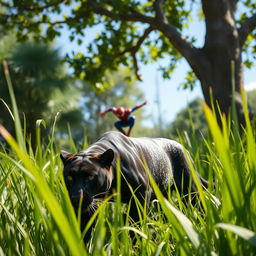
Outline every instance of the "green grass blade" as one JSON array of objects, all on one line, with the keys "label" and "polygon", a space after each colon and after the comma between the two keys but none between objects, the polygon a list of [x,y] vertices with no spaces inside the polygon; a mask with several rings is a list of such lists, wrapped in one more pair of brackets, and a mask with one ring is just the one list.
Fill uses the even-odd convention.
[{"label": "green grass blade", "polygon": [[19,114],[14,93],[12,84],[9,71],[8,65],[7,61],[3,61],[3,68],[4,74],[6,78],[7,83],[10,96],[12,104],[13,111],[13,115],[15,122],[14,122],[17,139],[18,142],[23,151],[26,151],[26,146],[24,138],[22,132],[22,128],[19,116]]},{"label": "green grass blade", "polygon": [[[210,109],[205,104],[204,109],[206,118],[209,125],[210,130],[213,137],[216,148],[219,154],[219,158],[223,166],[223,168],[225,185],[224,189],[227,187],[228,191],[225,198],[228,200],[231,200],[231,202],[226,202],[230,207],[232,204],[239,215],[239,208],[243,206],[243,194],[241,189],[242,185],[237,172],[233,170],[237,170],[233,165],[233,163],[230,152],[229,148],[229,144],[227,144],[227,141],[222,134],[220,129],[217,123],[217,121],[214,117]],[[231,210],[233,208],[228,208]]]},{"label": "green grass blade", "polygon": [[[150,182],[152,186],[158,200],[165,214],[168,219],[169,223],[171,223],[175,229],[177,233],[177,239],[183,240],[185,234],[188,236],[193,245],[196,249],[198,248],[200,243],[199,241],[199,237],[197,231],[193,228],[193,224],[191,222],[185,215],[170,204],[167,199],[165,199],[156,183],[146,165],[144,167],[148,174]],[[185,242],[181,248],[182,250],[184,249],[188,254],[189,252],[189,247]],[[186,223],[185,225],[183,224]]]},{"label": "green grass blade", "polygon": [[198,248],[200,244],[199,234],[198,233],[193,226],[192,222],[180,211],[170,204],[170,202],[166,199],[164,200],[166,205],[171,211],[173,213],[188,236],[195,248]]},{"label": "green grass blade", "polygon": [[[69,246],[72,255],[81,255],[81,253],[85,254],[85,251],[83,247],[83,244],[78,242],[80,237],[78,233],[75,232],[76,229],[72,228],[69,223],[60,206],[46,182],[41,172],[37,169],[37,166],[33,163],[28,155],[19,146],[16,142],[6,130],[0,125],[0,133],[6,140],[16,153],[22,162],[27,171],[31,173],[35,179],[34,182],[38,190],[40,196],[45,202],[54,219],[66,242]],[[70,234],[74,234],[71,237]]]},{"label": "green grass blade", "polygon": [[4,100],[1,98],[0,97],[0,101],[4,104],[10,115],[13,121],[14,121],[14,117],[11,110]]},{"label": "green grass blade", "polygon": [[246,228],[230,224],[223,223],[219,223],[215,226],[226,230],[232,231],[231,232],[242,238],[255,247],[256,247],[256,233]]},{"label": "green grass blade", "polygon": [[137,234],[141,237],[145,239],[148,239],[148,236],[144,233],[138,229],[134,227],[124,226],[126,227],[122,227],[118,230],[122,231],[125,230],[132,231]]}]

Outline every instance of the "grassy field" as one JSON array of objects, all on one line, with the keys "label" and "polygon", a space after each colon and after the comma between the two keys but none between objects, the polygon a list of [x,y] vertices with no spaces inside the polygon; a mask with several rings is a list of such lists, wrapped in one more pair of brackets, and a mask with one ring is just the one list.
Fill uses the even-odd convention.
[{"label": "grassy field", "polygon": [[[90,242],[85,246],[82,241],[82,235],[79,230],[79,222],[76,218],[67,195],[62,176],[62,164],[58,154],[60,150],[55,142],[54,124],[52,130],[52,135],[47,145],[40,145],[40,127],[44,121],[37,121],[37,132],[38,144],[34,154],[25,140],[18,116],[17,108],[11,86],[9,81],[10,92],[13,104],[12,110],[16,131],[15,141],[4,128],[0,126],[0,132],[7,142],[9,146],[2,144],[0,152],[0,255],[133,255],[256,255],[256,149],[254,133],[247,117],[247,126],[241,139],[236,131],[232,132],[228,122],[223,118],[223,132],[218,128],[215,116],[206,106],[205,111],[211,134],[207,139],[200,141],[194,138],[193,134],[184,137],[182,141],[191,154],[198,170],[210,183],[209,191],[204,191],[198,186],[200,200],[194,207],[190,204],[184,205],[179,195],[175,192],[166,200],[151,179],[158,200],[152,203],[149,214],[145,212],[145,207],[138,205],[141,209],[140,223],[132,224],[128,218],[123,218],[121,213],[129,213],[129,205],[122,205],[118,188],[115,196],[115,202],[108,202],[110,198],[106,199],[95,213],[96,224]],[[137,238],[133,243],[128,231],[134,231]]]}]

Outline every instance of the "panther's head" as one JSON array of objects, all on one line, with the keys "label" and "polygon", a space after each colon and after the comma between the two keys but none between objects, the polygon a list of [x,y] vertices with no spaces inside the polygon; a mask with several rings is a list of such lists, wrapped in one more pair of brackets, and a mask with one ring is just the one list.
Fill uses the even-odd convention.
[{"label": "panther's head", "polygon": [[80,200],[81,202],[81,207],[82,211],[94,211],[96,201],[100,198],[104,197],[108,191],[110,189],[113,177],[112,169],[111,165],[114,158],[114,152],[112,149],[108,149],[103,153],[98,155],[92,156],[88,156],[83,152],[75,154],[72,154],[62,150],[60,156],[62,160],[64,165],[64,169],[63,173],[66,186],[72,203],[76,211],[78,208]]}]

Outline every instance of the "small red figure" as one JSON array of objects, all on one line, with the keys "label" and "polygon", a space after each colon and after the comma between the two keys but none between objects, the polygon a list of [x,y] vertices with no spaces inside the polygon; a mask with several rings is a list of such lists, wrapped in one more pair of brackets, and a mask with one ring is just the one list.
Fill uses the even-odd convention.
[{"label": "small red figure", "polygon": [[[134,125],[135,121],[135,117],[130,114],[148,103],[147,101],[143,102],[143,103],[132,108],[128,108],[126,109],[122,107],[113,107],[106,109],[106,110],[99,113],[102,117],[103,116],[108,112],[112,112],[117,116],[120,121],[116,121],[115,123],[115,127],[126,136],[130,136],[131,130]],[[126,134],[122,127],[128,127],[129,125],[129,129],[127,133]]]}]

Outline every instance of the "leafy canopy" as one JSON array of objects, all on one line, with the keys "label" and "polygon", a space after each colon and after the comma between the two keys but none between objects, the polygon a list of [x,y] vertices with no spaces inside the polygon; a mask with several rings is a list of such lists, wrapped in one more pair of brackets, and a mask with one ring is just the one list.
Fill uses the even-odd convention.
[{"label": "leafy canopy", "polygon": [[[70,41],[75,41],[79,45],[86,43],[86,50],[80,51],[75,51],[67,55],[67,61],[73,67],[77,76],[96,83],[100,81],[107,69],[116,70],[121,65],[129,66],[133,68],[138,78],[141,79],[138,69],[137,59],[146,64],[152,60],[154,61],[168,54],[170,63],[165,67],[161,67],[165,78],[169,76],[180,56],[163,34],[153,31],[153,27],[139,22],[125,21],[127,17],[120,17],[122,13],[126,13],[128,9],[134,16],[146,15],[153,18],[154,12],[153,1],[119,1],[115,0],[109,1],[67,1],[45,0],[13,1],[11,5],[8,1],[1,0],[2,4],[6,7],[4,12],[1,16],[6,29],[14,29],[18,26],[16,33],[18,39],[22,41],[32,37],[37,41],[51,41],[65,31],[69,31],[69,37]],[[175,1],[165,1],[163,8],[167,14],[167,18],[170,23],[176,26],[178,30],[182,31],[188,24],[189,16],[189,9],[184,0],[177,0]],[[90,28],[96,29],[98,32],[92,41],[87,35],[91,37]],[[107,11],[114,13],[114,17],[102,16]],[[151,32],[152,36],[148,36]]]},{"label": "leafy canopy", "polygon": [[[69,40],[77,43],[82,50],[74,51],[66,56],[66,60],[74,69],[76,76],[92,82],[95,84],[101,80],[106,70],[116,70],[121,65],[125,65],[133,69],[138,79],[140,79],[138,60],[145,64],[168,56],[168,61],[165,66],[159,66],[165,78],[169,78],[176,65],[181,56],[164,34],[154,27],[158,15],[155,4],[160,1],[116,0],[96,0],[78,1],[68,0],[64,1],[60,0],[14,0],[12,1],[0,0],[0,4],[4,7],[1,12],[2,23],[6,30],[18,28],[16,34],[19,40],[26,40],[29,38],[33,38],[38,41],[51,41],[63,33],[69,33]],[[190,24],[193,19],[191,12],[194,7],[200,10],[201,6],[196,1],[174,0],[162,1],[162,10],[165,14],[167,21],[175,28],[178,33],[182,33]],[[250,0],[240,1],[237,9],[236,22],[241,24],[253,14],[256,7],[255,1]],[[256,48],[252,41],[255,39],[256,32],[253,32],[247,39],[244,49],[247,53],[250,52],[255,53]],[[252,65],[253,58],[249,57],[244,61],[248,67]],[[196,38],[187,38],[193,43]],[[97,34],[92,32],[97,30]]]}]

